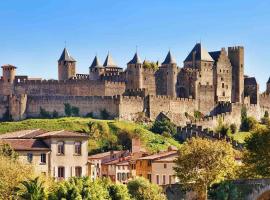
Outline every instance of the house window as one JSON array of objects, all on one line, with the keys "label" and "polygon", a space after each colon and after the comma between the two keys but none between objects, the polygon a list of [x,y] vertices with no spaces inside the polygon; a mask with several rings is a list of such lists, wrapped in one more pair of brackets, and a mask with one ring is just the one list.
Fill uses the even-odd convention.
[{"label": "house window", "polygon": [[163,175],[163,185],[167,184],[166,183],[166,175]]},{"label": "house window", "polygon": [[46,154],[44,153],[43,152],[40,156],[41,160],[39,161],[43,164],[47,163],[46,162]]},{"label": "house window", "polygon": [[148,161],[148,166],[151,166],[151,160]]},{"label": "house window", "polygon": [[75,176],[77,177],[81,177],[82,175],[82,168],[80,166],[76,166],[78,167],[75,167]]},{"label": "house window", "polygon": [[64,142],[58,142],[57,146],[58,148],[58,153],[59,155],[63,155],[64,153]]},{"label": "house window", "polygon": [[58,167],[58,178],[61,179],[65,178],[65,168],[63,167]]},{"label": "house window", "polygon": [[27,160],[30,164],[32,162],[33,158],[33,154],[31,153],[27,153]]},{"label": "house window", "polygon": [[223,96],[225,96],[225,92],[223,92]]},{"label": "house window", "polygon": [[159,186],[159,175],[156,175],[156,182]]},{"label": "house window", "polygon": [[147,178],[149,181],[150,183],[151,181],[151,174],[147,174]]},{"label": "house window", "polygon": [[167,164],[164,164],[164,169],[168,168],[167,167]]},{"label": "house window", "polygon": [[172,175],[169,175],[169,184],[172,184]]},{"label": "house window", "polygon": [[81,155],[81,142],[75,142],[75,146],[74,144],[75,148],[75,154],[77,155]]}]

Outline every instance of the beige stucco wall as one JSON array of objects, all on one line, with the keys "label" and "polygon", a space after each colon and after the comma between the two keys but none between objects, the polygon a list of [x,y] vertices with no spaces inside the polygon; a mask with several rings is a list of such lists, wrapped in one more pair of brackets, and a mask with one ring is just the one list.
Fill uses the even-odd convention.
[{"label": "beige stucco wall", "polygon": [[[169,184],[169,177],[172,176],[171,180],[171,184],[178,182],[176,177],[173,177],[175,173],[175,170],[174,172],[173,167],[175,167],[175,164],[172,162],[152,162],[152,174],[151,172],[152,183],[157,183],[157,175],[159,175],[159,185],[164,185],[163,182],[163,177],[165,174],[165,185]],[[164,164],[168,165],[166,166],[168,167],[164,168]]]}]

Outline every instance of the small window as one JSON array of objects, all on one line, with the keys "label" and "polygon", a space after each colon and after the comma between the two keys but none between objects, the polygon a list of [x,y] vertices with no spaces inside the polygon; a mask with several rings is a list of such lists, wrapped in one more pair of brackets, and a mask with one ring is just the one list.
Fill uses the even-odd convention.
[{"label": "small window", "polygon": [[163,185],[167,184],[166,183],[166,175],[163,175]]},{"label": "small window", "polygon": [[46,162],[46,154],[44,153],[42,153],[40,157],[41,159],[40,163],[41,162],[43,164],[47,163]]},{"label": "small window", "polygon": [[223,92],[223,96],[225,96],[225,92]]},{"label": "small window", "polygon": [[151,174],[147,174],[147,178],[149,181],[150,183],[151,181]]},{"label": "small window", "polygon": [[168,168],[167,167],[167,164],[164,164],[164,169]]},{"label": "small window", "polygon": [[148,161],[148,166],[151,166],[151,160]]},{"label": "small window", "polygon": [[74,144],[75,148],[75,154],[77,155],[81,155],[81,142],[75,142],[75,146]]},{"label": "small window", "polygon": [[222,83],[222,87],[223,89],[225,85],[223,84],[225,83]]},{"label": "small window", "polygon": [[78,167],[75,167],[75,176],[77,177],[81,177],[82,175],[82,168],[80,166],[76,166]]},{"label": "small window", "polygon": [[156,175],[156,182],[159,186],[159,175]]},{"label": "small window", "polygon": [[58,142],[57,147],[58,145],[58,153],[59,155],[63,155],[64,153],[64,142]]},{"label": "small window", "polygon": [[62,179],[65,178],[65,168],[63,167],[58,167],[58,178]]},{"label": "small window", "polygon": [[33,158],[33,154],[31,153],[27,153],[27,161],[30,163],[32,163]]}]

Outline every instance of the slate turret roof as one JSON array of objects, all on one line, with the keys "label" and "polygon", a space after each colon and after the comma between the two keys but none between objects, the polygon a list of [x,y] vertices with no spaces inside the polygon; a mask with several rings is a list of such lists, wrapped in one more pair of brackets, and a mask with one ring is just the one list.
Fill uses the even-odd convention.
[{"label": "slate turret roof", "polygon": [[212,62],[214,61],[212,57],[210,55],[207,50],[202,47],[201,43],[197,43],[189,54],[184,61],[185,62],[191,62],[193,61],[193,57],[195,54],[195,61],[208,61]]},{"label": "slate turret roof", "polygon": [[244,80],[244,85],[257,85],[257,82],[255,77],[245,77]]},{"label": "slate turret roof", "polygon": [[129,61],[128,64],[142,64],[141,60],[137,53],[138,52],[136,52],[133,58],[131,58],[133,59]]},{"label": "slate turret roof", "polygon": [[108,53],[108,54],[103,65],[105,67],[117,67],[117,66],[114,61],[110,53]]},{"label": "slate turret roof", "polygon": [[169,51],[163,63],[161,64],[176,64],[176,62],[172,55],[171,56],[171,52]]},{"label": "slate turret roof", "polygon": [[102,68],[103,67],[100,63],[97,56],[95,56],[93,61],[90,67],[90,68],[94,68],[97,67]]},{"label": "slate turret roof", "polygon": [[71,56],[70,55],[67,49],[65,47],[58,61],[63,61],[76,62],[76,60]]},{"label": "slate turret roof", "polygon": [[269,85],[270,81],[270,76],[267,82]]}]

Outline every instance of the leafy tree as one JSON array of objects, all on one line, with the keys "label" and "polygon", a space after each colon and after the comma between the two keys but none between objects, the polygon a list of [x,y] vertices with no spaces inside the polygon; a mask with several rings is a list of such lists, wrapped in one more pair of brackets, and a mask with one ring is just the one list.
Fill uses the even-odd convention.
[{"label": "leafy tree", "polygon": [[239,190],[238,192],[237,188],[232,182],[228,181],[222,181],[217,187],[211,188],[210,193],[211,199],[218,200],[233,200],[240,199]]},{"label": "leafy tree", "polygon": [[7,156],[0,155],[0,199],[10,199],[14,197],[14,189],[18,186],[20,182],[32,177],[33,173],[33,170],[31,166],[22,164],[22,163]]},{"label": "leafy tree", "polygon": [[151,129],[151,131],[155,133],[162,134],[166,132],[166,134],[169,134],[173,136],[177,134],[177,130],[176,126],[167,119],[162,119],[160,120],[156,120],[153,125]]},{"label": "leafy tree", "polygon": [[110,184],[108,187],[109,194],[111,198],[111,200],[131,200],[131,198],[126,185],[120,184]]},{"label": "leafy tree", "polygon": [[69,103],[65,103],[64,105],[65,115],[69,117],[72,115],[72,111],[71,106]]},{"label": "leafy tree", "polygon": [[59,116],[59,114],[55,109],[52,114],[53,119],[54,118],[58,118]]},{"label": "leafy tree", "polygon": [[236,164],[234,158],[235,153],[231,145],[225,141],[213,141],[206,139],[196,138],[192,138],[183,144],[180,148],[175,168],[176,174],[180,181],[182,183],[188,188],[194,190],[198,195],[198,199],[207,199],[207,189],[215,183],[217,183],[227,178],[233,177],[236,168]]},{"label": "leafy tree", "polygon": [[261,120],[261,123],[266,125],[270,125],[270,122],[269,115],[268,111],[265,111],[264,116]]},{"label": "leafy tree", "polygon": [[110,113],[105,109],[104,109],[100,111],[100,115],[102,119],[106,120],[110,118]]},{"label": "leafy tree", "polygon": [[129,192],[134,200],[165,200],[167,199],[163,192],[162,193],[162,188],[155,184],[151,183],[146,179],[141,177],[139,177],[135,179],[130,181],[127,185]]},{"label": "leafy tree", "polygon": [[156,62],[152,62],[148,61],[145,60],[143,63],[143,67],[149,69],[157,70],[158,68],[158,66]]},{"label": "leafy tree", "polygon": [[72,106],[71,109],[72,115],[75,116],[79,116],[79,108],[74,106]]},{"label": "leafy tree", "polygon": [[219,126],[216,130],[217,133],[222,134],[220,135],[224,137],[225,136],[229,136],[231,132],[231,131],[230,127],[226,124],[223,124]]},{"label": "leafy tree", "polygon": [[45,192],[45,189],[42,182],[39,179],[39,177],[34,178],[36,179],[31,179],[26,181],[22,181],[20,187],[18,187],[16,188],[19,195],[18,195],[21,199],[28,200],[44,200],[48,197],[47,196]]},{"label": "leafy tree", "polygon": [[261,128],[262,129],[257,129],[250,137],[246,139],[245,144],[247,151],[244,153],[243,162],[246,168],[245,172],[247,176],[264,177],[269,177],[270,175],[270,153],[269,155],[270,149],[270,130]]},{"label": "leafy tree", "polygon": [[43,118],[51,118],[51,114],[43,108],[41,106],[40,109],[40,117]]},{"label": "leafy tree", "polygon": [[258,123],[256,119],[252,117],[248,117],[247,114],[247,110],[245,106],[243,108],[242,106],[241,113],[241,125],[240,127],[241,131],[250,131],[256,128],[256,127]]},{"label": "leafy tree", "polygon": [[18,154],[13,150],[9,144],[5,144],[5,143],[1,145],[0,146],[0,156],[4,156],[9,158],[13,160],[16,160],[18,158]]}]

